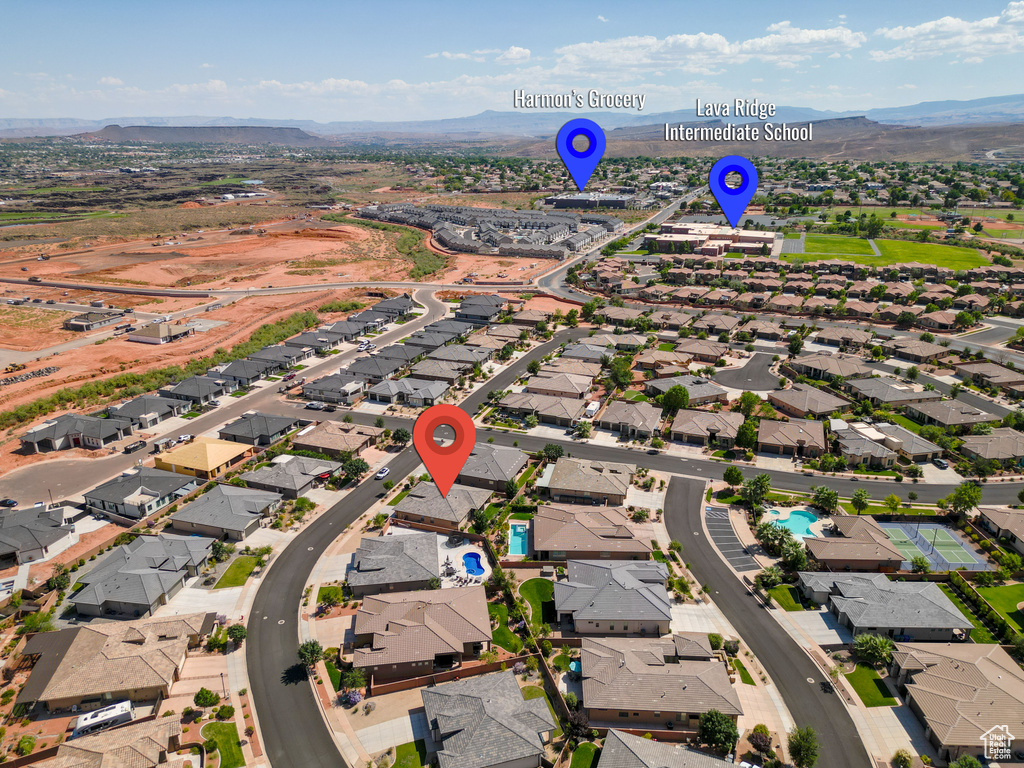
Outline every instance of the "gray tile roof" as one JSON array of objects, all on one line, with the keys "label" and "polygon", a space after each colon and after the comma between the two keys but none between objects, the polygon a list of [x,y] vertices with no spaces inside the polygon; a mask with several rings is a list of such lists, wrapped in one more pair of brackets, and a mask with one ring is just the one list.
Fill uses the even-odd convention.
[{"label": "gray tile roof", "polygon": [[673,637],[659,638],[584,638],[581,652],[583,702],[586,707],[600,709],[622,709],[694,714],[716,709],[727,715],[741,715],[742,711],[738,695],[730,683],[727,668],[721,660],[680,660]]},{"label": "gray tile roof", "polygon": [[628,513],[623,508],[605,507],[539,505],[533,521],[533,545],[535,550],[547,552],[555,551],[581,554],[602,552],[633,553],[647,557],[651,552],[651,547],[643,541],[635,538],[629,524]]},{"label": "gray tile roof", "polygon": [[818,415],[844,410],[850,406],[850,402],[844,399],[805,384],[796,383],[789,389],[771,391],[768,395],[769,401],[807,413]]},{"label": "gray tile roof", "polygon": [[608,347],[603,347],[586,343],[566,345],[561,357],[566,358],[586,360],[596,362],[600,362],[603,357],[611,357],[614,351]]},{"label": "gray tile roof", "polygon": [[582,417],[586,409],[587,401],[581,399],[526,392],[511,392],[502,399],[499,404],[504,409],[533,413],[539,416],[575,421]]},{"label": "gray tile roof", "polygon": [[404,367],[406,361],[374,356],[356,359],[344,370],[351,374],[363,377],[378,378],[384,378],[393,375]]},{"label": "gray tile roof", "polygon": [[219,430],[218,435],[222,437],[225,435],[234,436],[250,439],[258,439],[262,437],[270,437],[288,431],[298,423],[292,417],[267,415],[259,412],[245,415],[237,420],[226,425]]},{"label": "gray tile roof", "polygon": [[298,456],[290,456],[287,461],[275,461],[268,466],[240,475],[243,481],[256,483],[262,486],[274,487],[284,490],[298,491],[307,487],[316,478],[324,474],[334,475],[341,470],[342,466],[340,462],[328,461]]},{"label": "gray tile roof", "polygon": [[70,536],[72,531],[61,527],[60,521],[52,518],[48,510],[31,508],[0,514],[0,555],[15,555],[22,551],[47,548]]},{"label": "gray tile roof", "polygon": [[526,464],[528,456],[519,449],[485,443],[477,443],[459,474],[459,478],[473,478],[499,482],[505,482],[516,477]]},{"label": "gray tile roof", "polygon": [[668,577],[668,570],[665,564],[654,561],[630,561],[612,562],[589,560],[569,560],[567,564],[568,580],[554,583],[554,598],[557,612],[572,612],[575,619],[592,620],[671,620],[670,600],[664,585]]},{"label": "gray tile roof", "polygon": [[513,673],[506,671],[478,676],[421,690],[421,694],[429,726],[440,733],[441,748],[437,755],[440,768],[488,768],[524,759],[544,756],[544,746],[541,735],[554,730],[555,724],[544,698],[524,700]]},{"label": "gray tile roof", "polygon": [[136,421],[142,416],[153,413],[165,418],[176,412],[180,412],[186,408],[180,399],[163,397],[158,395],[142,395],[119,405],[111,405],[108,410],[111,415]]},{"label": "gray tile roof", "polygon": [[544,486],[554,492],[563,491],[586,491],[593,495],[607,494],[621,496],[626,494],[636,470],[635,465],[612,462],[605,462],[563,457],[557,460],[552,468],[549,464],[543,474]]},{"label": "gray tile roof", "polygon": [[221,375],[234,378],[249,380],[257,379],[262,376],[268,371],[275,367],[273,363],[264,360],[248,359],[242,359],[231,362],[222,370]]},{"label": "gray tile roof", "polygon": [[927,582],[893,582],[884,574],[847,574],[800,572],[801,584],[812,587],[816,591],[830,592],[829,602],[841,613],[849,616],[854,628],[901,628],[910,634],[916,629],[969,629],[973,626],[935,583]]},{"label": "gray tile roof", "polygon": [[476,363],[483,363],[490,359],[491,355],[491,351],[478,347],[471,347],[463,345],[449,345],[435,350],[429,353],[427,357],[431,360],[446,361],[471,364]]},{"label": "gray tile roof", "polygon": [[804,419],[793,419],[789,421],[781,421],[762,419],[758,429],[758,442],[776,446],[781,446],[794,448],[802,444],[809,448],[813,447],[823,451],[826,447],[826,443],[823,426],[821,422]]},{"label": "gray tile roof", "polygon": [[599,768],[726,768],[735,764],[730,761],[677,744],[660,742],[613,729],[608,731],[599,761]]},{"label": "gray tile roof", "polygon": [[712,379],[705,377],[700,377],[689,375],[677,376],[650,380],[646,382],[646,387],[649,393],[656,395],[665,393],[674,386],[679,385],[686,389],[691,401],[699,401],[708,398],[718,398],[726,395],[726,390],[713,383]]},{"label": "gray tile roof", "polygon": [[385,396],[394,397],[400,394],[408,396],[427,396],[435,399],[443,396],[450,386],[445,382],[414,378],[410,376],[402,379],[386,379],[370,387],[366,392],[372,396]]},{"label": "gray tile roof", "polygon": [[971,405],[954,400],[941,401],[909,404],[906,408],[933,420],[938,424],[948,426],[955,426],[999,421],[999,417]]},{"label": "gray tile roof", "polygon": [[172,520],[216,527],[226,531],[243,532],[252,521],[259,518],[282,498],[279,494],[260,490],[220,484],[213,489],[182,508],[172,516]]},{"label": "gray tile roof", "polygon": [[347,573],[347,579],[353,586],[366,586],[427,581],[440,575],[439,559],[437,545],[437,535],[433,533],[419,533],[415,534],[395,535],[373,538],[363,538],[353,557],[352,569]]},{"label": "gray tile roof", "polygon": [[396,507],[394,511],[411,516],[423,516],[450,521],[458,525],[464,522],[473,511],[480,509],[486,504],[491,495],[492,491],[456,484],[451,486],[447,496],[442,496],[436,485],[431,482],[419,482]]},{"label": "gray tile roof", "polygon": [[967,436],[963,438],[963,450],[967,452],[989,460],[1008,461],[1024,456],[1024,434],[1012,428],[994,428],[990,435]]},{"label": "gray tile roof", "polygon": [[720,438],[734,440],[738,433],[738,429],[744,423],[744,416],[740,413],[722,411],[718,412],[683,409],[678,412],[671,425],[671,432],[687,435],[698,435],[706,438],[713,434]]},{"label": "gray tile roof", "polygon": [[606,424],[633,426],[644,432],[652,434],[657,431],[662,418],[662,408],[647,403],[617,400],[607,406],[599,421],[602,426]]},{"label": "gray tile roof", "polygon": [[208,376],[194,376],[180,382],[169,388],[163,390],[176,396],[205,398],[221,395],[225,390],[224,382]]},{"label": "gray tile roof", "polygon": [[890,404],[899,404],[907,402],[931,400],[942,400],[942,394],[936,390],[928,391],[919,389],[887,377],[870,377],[850,380],[846,385],[852,392],[864,398],[871,399]]},{"label": "gray tile roof", "polygon": [[196,478],[162,470],[144,466],[101,484],[84,494],[87,501],[95,500],[118,504],[123,503],[129,497],[143,490],[150,491],[155,498],[162,498],[196,483]]},{"label": "gray tile roof", "polygon": [[900,440],[902,444],[902,450],[909,454],[938,453],[942,451],[940,447],[917,434],[897,424],[877,423],[873,427],[887,436]]},{"label": "gray tile roof", "polygon": [[21,439],[27,442],[37,442],[47,439],[58,440],[70,434],[80,434],[84,436],[105,439],[115,436],[119,430],[131,430],[131,421],[125,418],[102,418],[81,414],[63,414],[27,432]]},{"label": "gray tile roof", "polygon": [[413,345],[393,344],[378,350],[373,357],[385,360],[395,360],[407,363],[412,361],[423,355],[427,350]]}]

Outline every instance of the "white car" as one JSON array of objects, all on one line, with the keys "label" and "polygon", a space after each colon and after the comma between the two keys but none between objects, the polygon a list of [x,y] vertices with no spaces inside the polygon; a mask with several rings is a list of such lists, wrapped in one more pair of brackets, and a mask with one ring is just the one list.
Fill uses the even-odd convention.
[{"label": "white car", "polygon": [[188,442],[194,440],[194,435],[188,434],[184,434],[179,436],[178,441],[181,442]]},{"label": "white car", "polygon": [[390,470],[388,467],[384,467],[376,473],[375,478],[377,480],[382,480],[390,474]]}]

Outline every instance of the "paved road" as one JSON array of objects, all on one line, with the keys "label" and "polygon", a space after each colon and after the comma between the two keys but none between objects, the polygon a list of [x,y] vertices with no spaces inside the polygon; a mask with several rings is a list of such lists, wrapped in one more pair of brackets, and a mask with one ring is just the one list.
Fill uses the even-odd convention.
[{"label": "paved road", "polygon": [[818,768],[863,768],[871,762],[850,716],[838,695],[823,693],[819,684],[828,679],[797,644],[751,595],[708,543],[701,526],[705,480],[673,478],[668,487],[665,511],[665,519],[669,535],[683,544],[683,555],[700,584],[709,586],[713,600],[754,653],[778,688],[797,726],[812,726],[817,731],[823,749]]},{"label": "paved road", "polygon": [[[55,500],[74,496],[95,486],[98,479],[111,477],[132,467],[144,454],[125,455],[120,453],[100,455],[85,462],[80,458],[63,459],[57,458],[31,464],[0,476],[0,498],[13,498],[26,505],[39,501],[47,501],[51,492]],[[185,433],[200,434],[235,418],[250,410],[261,410],[278,401],[277,386],[270,385],[242,398],[221,397],[222,405],[209,413],[192,420],[180,429],[160,436],[175,437]],[[448,311],[443,303],[436,299],[432,290],[422,289],[415,294],[416,300],[428,309],[425,314],[376,338],[375,343],[381,348],[442,317]],[[336,370],[344,363],[364,354],[353,349],[323,360],[315,358],[308,362],[307,372],[313,375],[323,375]]]},{"label": "paved road", "polygon": [[743,368],[721,370],[712,378],[715,384],[736,389],[762,392],[772,390],[778,387],[779,376],[769,371],[774,354],[760,352],[753,355]]}]

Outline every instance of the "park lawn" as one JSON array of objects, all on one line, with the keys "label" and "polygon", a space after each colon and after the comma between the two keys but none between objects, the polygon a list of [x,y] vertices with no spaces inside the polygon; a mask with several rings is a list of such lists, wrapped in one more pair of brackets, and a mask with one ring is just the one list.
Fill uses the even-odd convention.
[{"label": "park lawn", "polygon": [[522,687],[521,691],[524,699],[527,700],[543,698],[546,702],[553,720],[557,726],[552,732],[551,739],[556,741],[562,734],[562,729],[559,724],[559,720],[548,696],[542,687],[533,685]]},{"label": "park lawn", "polygon": [[922,223],[915,221],[911,221],[887,219],[884,225],[900,229],[935,230],[946,230],[945,225],[928,223]]},{"label": "park lawn", "polygon": [[418,739],[413,742],[408,742],[396,747],[396,755],[394,768],[422,768],[422,766],[427,765],[427,751],[424,739]]},{"label": "park lawn", "polygon": [[830,235],[808,234],[805,239],[805,251],[816,253],[845,254],[859,254],[870,255],[874,253],[866,239],[839,235]]},{"label": "park lawn", "polygon": [[239,555],[231,564],[217,583],[215,589],[240,586],[244,585],[250,575],[260,560],[256,556]]},{"label": "park lawn", "polygon": [[1024,613],[1016,607],[1024,601],[1024,584],[976,588],[978,593],[987,600],[992,607],[1019,633],[1024,633]]},{"label": "park lawn", "polygon": [[211,739],[217,743],[217,750],[220,757],[219,768],[242,768],[246,764],[242,753],[235,724],[231,722],[220,722],[218,723],[209,723],[203,727],[201,733],[205,739]]},{"label": "park lawn", "polygon": [[586,742],[579,745],[573,753],[570,768],[591,768],[595,763],[599,751],[596,745],[592,743]]},{"label": "park lawn", "polygon": [[788,232],[784,234],[784,239],[800,239],[802,233],[794,232]]},{"label": "park lawn", "polygon": [[858,664],[855,670],[845,676],[857,693],[866,707],[896,706],[898,702],[890,696],[888,690],[876,671],[871,666],[864,664]]},{"label": "park lawn", "polygon": [[[526,581],[519,588],[520,595],[527,600],[531,608],[531,620],[533,625],[537,626],[554,621],[553,581],[543,578],[534,578]],[[545,608],[547,608],[547,616],[545,619]]]},{"label": "park lawn", "polygon": [[733,659],[733,664],[739,672],[741,680],[745,684],[753,686],[756,684],[753,678],[740,659]]},{"label": "park lawn", "polygon": [[797,590],[794,586],[783,584],[769,589],[768,592],[779,606],[785,610],[791,612],[804,610]]},{"label": "park lawn", "polygon": [[510,630],[508,628],[508,611],[505,605],[499,603],[497,604],[488,604],[488,612],[491,617],[498,619],[498,627],[493,630],[492,637],[493,641],[506,650],[512,653],[519,653],[523,646],[521,639]]},{"label": "park lawn", "polygon": [[988,260],[975,249],[958,246],[951,246],[933,243],[924,243],[911,241],[885,240],[877,239],[875,243],[882,255],[881,261],[876,257],[871,263],[889,264],[912,261],[943,266],[953,269],[964,269],[989,264]]},{"label": "park lawn", "polygon": [[339,586],[331,585],[329,586],[322,586],[318,589],[317,600],[318,603],[323,601],[328,596],[332,596],[339,606],[345,600],[343,587]]},{"label": "park lawn", "polygon": [[977,618],[971,609],[963,602],[959,596],[948,584],[940,583],[939,587],[969,621],[973,624],[974,628],[970,634],[971,640],[977,644],[996,644],[998,641],[984,625],[979,618]]}]

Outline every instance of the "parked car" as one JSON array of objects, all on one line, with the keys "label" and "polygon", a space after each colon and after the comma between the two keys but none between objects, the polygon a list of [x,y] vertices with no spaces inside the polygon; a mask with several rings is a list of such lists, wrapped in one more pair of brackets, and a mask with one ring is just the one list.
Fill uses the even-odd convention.
[{"label": "parked car", "polygon": [[375,478],[377,480],[382,480],[390,474],[390,470],[388,467],[384,467],[376,473]]},{"label": "parked car", "polygon": [[195,436],[190,434],[183,434],[178,437],[178,443],[190,442],[194,440]]},{"label": "parked car", "polygon": [[322,408],[326,412],[335,412],[337,411],[337,407],[335,405],[331,404],[327,404]]},{"label": "parked car", "polygon": [[949,467],[949,463],[945,459],[939,458],[935,458],[932,463],[937,467],[941,469],[946,469]]},{"label": "parked car", "polygon": [[217,400],[212,400],[207,404],[211,407],[218,407],[222,404]]},{"label": "parked car", "polygon": [[295,378],[297,374],[293,372],[294,373],[289,373],[285,375],[282,377],[284,381],[289,381]]},{"label": "parked car", "polygon": [[324,410],[325,407],[323,403],[319,401],[312,401],[305,404],[304,408],[311,410]]},{"label": "parked car", "polygon": [[46,301],[46,304],[51,305],[53,305],[57,303],[55,299],[50,299]]},{"label": "parked car", "polygon": [[9,498],[4,499],[0,500],[0,506],[5,507],[12,508],[18,506],[18,502],[16,500]]},{"label": "parked car", "polygon": [[146,441],[140,440],[129,444],[124,447],[124,453],[129,454],[141,450],[146,447]]}]

